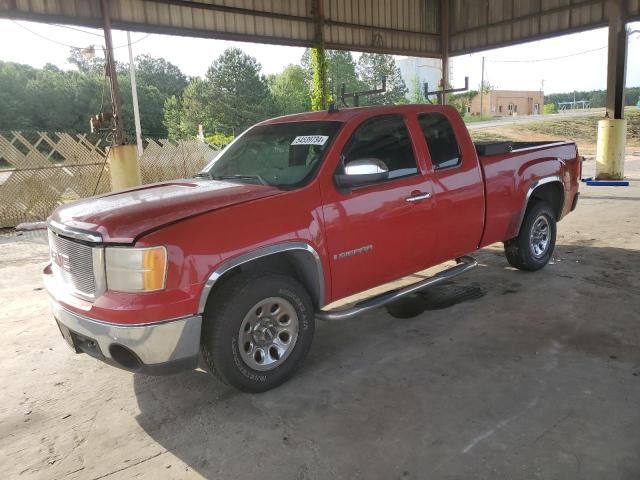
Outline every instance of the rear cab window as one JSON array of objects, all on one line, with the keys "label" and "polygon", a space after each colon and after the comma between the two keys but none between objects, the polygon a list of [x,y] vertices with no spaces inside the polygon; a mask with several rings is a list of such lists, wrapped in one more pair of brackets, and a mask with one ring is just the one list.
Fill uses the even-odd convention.
[{"label": "rear cab window", "polygon": [[375,117],[365,121],[356,129],[343,151],[338,173],[342,173],[344,166],[353,161],[361,159],[370,158],[381,160],[387,167],[389,171],[388,180],[418,174],[418,168],[410,135],[402,115],[393,114]]},{"label": "rear cab window", "polygon": [[428,113],[423,113],[418,115],[418,120],[426,142],[434,170],[438,170],[455,167],[461,164],[461,156],[458,143],[452,125],[446,116],[437,112],[432,112]]}]

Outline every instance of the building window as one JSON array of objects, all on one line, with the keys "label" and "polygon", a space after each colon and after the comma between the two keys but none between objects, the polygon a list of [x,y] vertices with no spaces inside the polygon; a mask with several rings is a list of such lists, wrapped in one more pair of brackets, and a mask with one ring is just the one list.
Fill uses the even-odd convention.
[{"label": "building window", "polygon": [[499,113],[502,113],[503,111],[503,106],[501,105],[499,105]]},{"label": "building window", "polygon": [[508,110],[509,112],[513,112],[514,110],[514,105],[512,104],[508,104]]}]

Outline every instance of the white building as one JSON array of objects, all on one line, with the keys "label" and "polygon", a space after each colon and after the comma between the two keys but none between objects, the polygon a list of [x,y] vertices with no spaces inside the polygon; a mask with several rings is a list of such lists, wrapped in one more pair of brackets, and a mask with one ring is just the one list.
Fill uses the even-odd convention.
[{"label": "white building", "polygon": [[[407,87],[408,91],[407,98],[411,101],[414,97],[414,91],[416,84],[416,80],[422,91],[425,83],[428,83],[429,91],[438,90],[442,77],[442,71],[441,60],[430,58],[404,57],[396,57],[396,64],[400,69],[401,75]],[[449,78],[452,78],[451,62],[450,61],[449,74]]]}]

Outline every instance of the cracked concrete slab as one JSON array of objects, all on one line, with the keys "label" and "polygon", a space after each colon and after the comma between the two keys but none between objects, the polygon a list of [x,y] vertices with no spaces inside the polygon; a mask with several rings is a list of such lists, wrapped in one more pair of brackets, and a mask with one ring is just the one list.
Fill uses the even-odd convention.
[{"label": "cracked concrete slab", "polygon": [[[552,263],[540,273],[525,273],[510,269],[498,245],[479,251],[480,267],[437,294],[438,308],[424,308],[409,318],[393,318],[384,308],[341,323],[319,324],[310,356],[302,370],[287,384],[265,394],[250,396],[225,387],[201,370],[168,377],[143,377],[108,367],[87,356],[71,354],[52,320],[39,276],[48,254],[44,238],[33,232],[0,240],[0,393],[0,478],[38,479],[212,478],[219,479],[446,479],[463,478],[486,479],[635,479],[640,477],[640,322],[640,158],[626,164],[632,180],[630,188],[583,187],[579,209],[560,223],[558,243]],[[586,173],[593,169],[592,162],[585,164]]]}]

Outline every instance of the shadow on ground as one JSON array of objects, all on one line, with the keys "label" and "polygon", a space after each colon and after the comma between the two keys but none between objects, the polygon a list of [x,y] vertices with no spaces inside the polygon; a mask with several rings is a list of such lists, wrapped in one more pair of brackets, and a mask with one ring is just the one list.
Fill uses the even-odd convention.
[{"label": "shadow on ground", "polygon": [[310,357],[296,377],[278,389],[259,395],[241,394],[199,371],[168,377],[133,377],[140,410],[137,422],[156,441],[206,478],[280,479],[327,478],[581,478],[640,478],[640,413],[636,407],[640,392],[640,324],[636,321],[640,304],[640,251],[579,246],[558,246],[552,264],[536,274],[512,270],[498,250],[479,251],[480,267],[460,280],[413,299],[420,307],[405,319],[394,318],[382,309],[342,323],[319,324]]}]

